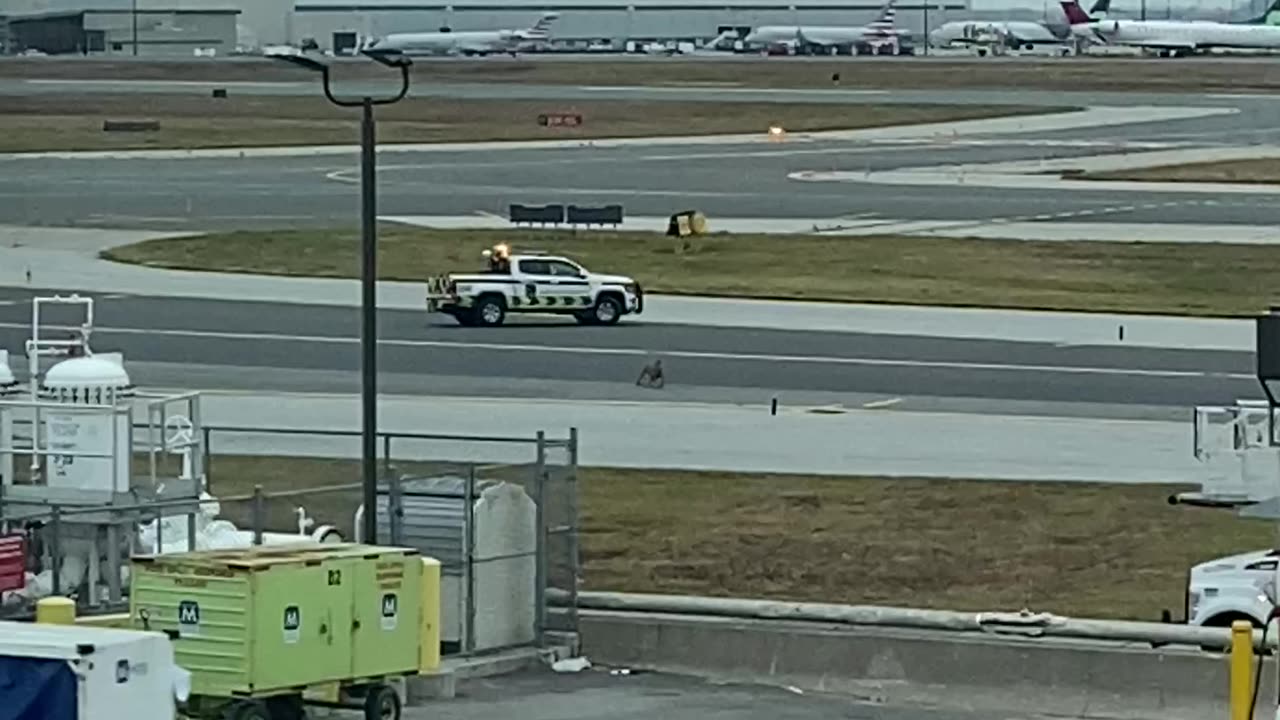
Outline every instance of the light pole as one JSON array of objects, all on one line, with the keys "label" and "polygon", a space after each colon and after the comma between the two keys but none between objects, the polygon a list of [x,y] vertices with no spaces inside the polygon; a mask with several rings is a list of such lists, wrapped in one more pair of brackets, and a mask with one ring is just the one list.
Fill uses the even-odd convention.
[{"label": "light pole", "polygon": [[377,544],[376,503],[377,479],[377,381],[376,348],[377,336],[376,313],[377,243],[376,230],[376,141],[373,106],[393,104],[404,98],[408,92],[410,59],[397,51],[377,51],[369,48],[362,53],[387,67],[398,68],[401,72],[402,85],[399,92],[392,96],[378,98],[366,95],[357,100],[338,99],[332,92],[329,66],[306,56],[295,54],[269,56],[322,73],[324,93],[330,102],[341,107],[358,107],[362,108],[361,131],[361,307],[362,393],[362,494],[364,511],[362,517],[362,538],[365,543]]}]

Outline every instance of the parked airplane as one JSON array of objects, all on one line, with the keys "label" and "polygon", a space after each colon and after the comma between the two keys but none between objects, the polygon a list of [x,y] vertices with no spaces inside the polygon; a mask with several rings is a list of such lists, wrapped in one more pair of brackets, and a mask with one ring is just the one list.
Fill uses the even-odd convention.
[{"label": "parked airplane", "polygon": [[466,31],[454,32],[446,28],[436,32],[394,33],[382,38],[372,38],[365,44],[364,49],[397,50],[406,55],[477,55],[482,56],[492,53],[507,53],[513,55],[531,46],[549,40],[551,27],[559,17],[558,13],[546,13],[530,28],[519,30],[508,29],[485,31]]},{"label": "parked airplane", "polygon": [[851,49],[860,45],[869,46],[874,53],[885,47],[897,49],[899,42],[899,30],[895,27],[896,0],[887,0],[876,20],[865,26],[763,26],[756,28],[742,40],[746,46],[783,46],[795,51],[841,48]]},{"label": "parked airplane", "polygon": [[1167,57],[1183,56],[1217,48],[1280,49],[1280,26],[1265,24],[1239,23],[1225,23],[1201,20],[1192,21],[1172,20],[1097,20],[1085,13],[1076,0],[1061,0],[1061,4],[1075,32],[1088,33],[1091,38],[1102,44],[1126,46],[1155,50]]},{"label": "parked airplane", "polygon": [[[1073,39],[1070,23],[1057,22],[1052,23],[1046,22],[1022,21],[990,21],[970,20],[950,21],[930,31],[928,38],[931,45],[938,47],[961,45],[965,46],[1002,47],[1029,50],[1039,45],[1065,45]],[[1090,12],[1094,14],[1107,12],[1110,0],[1097,0]]]}]

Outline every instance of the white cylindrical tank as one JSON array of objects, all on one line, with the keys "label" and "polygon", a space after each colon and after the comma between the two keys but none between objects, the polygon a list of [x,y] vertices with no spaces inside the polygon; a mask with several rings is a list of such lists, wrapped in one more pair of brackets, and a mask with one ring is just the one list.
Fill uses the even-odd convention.
[{"label": "white cylindrical tank", "polygon": [[[131,396],[134,389],[118,352],[69,358],[49,368],[39,388],[40,399],[65,407],[42,411],[45,446],[52,452],[47,458],[46,485],[57,488],[125,492],[130,489],[130,426],[128,414],[103,407],[90,408],[86,406],[114,406],[118,398]],[[60,451],[94,453],[101,457],[90,457],[56,454]]]},{"label": "white cylindrical tank", "polygon": [[9,361],[9,354],[7,350],[0,350],[0,398],[17,390],[18,383],[12,371]]}]

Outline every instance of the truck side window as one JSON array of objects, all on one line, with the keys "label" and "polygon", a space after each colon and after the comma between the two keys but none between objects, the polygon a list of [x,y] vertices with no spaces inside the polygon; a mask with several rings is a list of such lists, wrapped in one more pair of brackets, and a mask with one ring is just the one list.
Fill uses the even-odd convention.
[{"label": "truck side window", "polygon": [[525,274],[534,275],[550,275],[552,274],[547,261],[533,260],[524,260],[519,263],[521,272]]},{"label": "truck side window", "polygon": [[557,261],[548,262],[550,273],[555,276],[566,277],[578,277],[580,274],[578,269],[572,265],[568,263]]}]

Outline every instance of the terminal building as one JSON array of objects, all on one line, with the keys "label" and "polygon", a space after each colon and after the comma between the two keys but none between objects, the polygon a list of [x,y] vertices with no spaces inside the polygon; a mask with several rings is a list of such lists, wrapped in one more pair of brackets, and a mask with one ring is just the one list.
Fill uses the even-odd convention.
[{"label": "terminal building", "polygon": [[[321,50],[343,52],[362,38],[414,31],[519,29],[532,26],[544,12],[557,12],[560,16],[552,30],[553,45],[619,47],[626,42],[705,41],[733,28],[741,36],[761,25],[863,25],[877,18],[883,0],[558,0],[236,0],[6,0],[5,12],[9,14],[9,52],[90,53],[189,56],[197,50],[212,48],[218,56],[276,45],[301,45],[313,40]],[[967,14],[970,0],[898,0],[897,25],[920,38],[926,28]],[[4,36],[0,21],[0,43]]]},{"label": "terminal building", "polygon": [[80,54],[85,55],[189,56],[206,53],[222,55],[233,53],[237,46],[237,9],[178,10],[170,9],[127,10],[121,9],[82,9],[16,15],[8,18],[0,35],[0,42],[10,54],[33,53],[52,55]]}]

